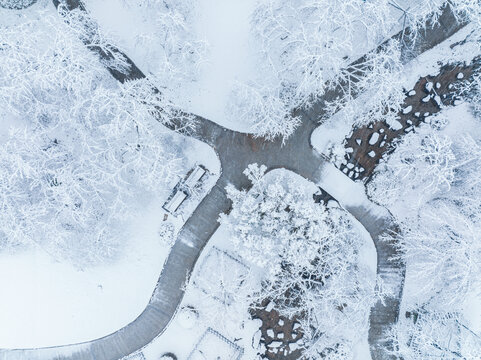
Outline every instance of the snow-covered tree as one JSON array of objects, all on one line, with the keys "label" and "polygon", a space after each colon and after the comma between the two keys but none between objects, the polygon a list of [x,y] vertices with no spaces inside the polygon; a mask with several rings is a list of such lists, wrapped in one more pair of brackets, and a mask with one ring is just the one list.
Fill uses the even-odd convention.
[{"label": "snow-covered tree", "polygon": [[405,34],[413,39],[418,38],[419,32],[415,30],[424,28],[427,26],[434,26],[437,22],[442,13],[443,10],[449,1],[443,0],[426,0],[421,2],[415,2],[393,1],[392,5],[402,12],[402,20],[405,27],[408,27],[415,31],[409,31]]},{"label": "snow-covered tree", "polygon": [[[336,89],[345,94],[346,99],[333,99],[328,105],[328,114],[338,110],[341,104],[348,103],[361,92],[367,90],[378,91],[367,98],[378,99],[384,113],[385,103],[390,98],[389,105],[396,104],[402,88],[397,92],[392,91],[399,81],[397,72],[400,62],[400,52],[396,42],[389,43],[378,52],[368,53],[377,48],[391,32],[397,18],[392,15],[394,8],[390,2],[383,0],[366,1],[288,0],[266,0],[259,3],[252,18],[252,27],[254,42],[258,44],[262,58],[259,65],[262,70],[262,80],[241,85],[234,91],[230,112],[234,117],[250,123],[254,132],[258,135],[272,137],[277,136],[288,137],[298,124],[298,120],[292,116],[292,109],[311,106],[327,91]],[[258,110],[251,112],[243,111],[238,105],[255,103]],[[366,53],[370,54],[356,61],[360,57]],[[259,113],[263,114],[255,118]]]},{"label": "snow-covered tree", "polygon": [[207,44],[203,41],[196,38],[192,27],[195,17],[196,2],[189,0],[145,0],[139,1],[121,0],[125,9],[135,12],[146,25],[140,27],[135,37],[135,42],[136,51],[141,57],[140,61],[151,75],[155,77],[159,84],[165,85],[169,83],[168,90],[183,82],[196,80],[198,65],[204,60]]},{"label": "snow-covered tree", "polygon": [[[481,19],[481,6],[478,1],[464,0],[454,1],[434,0],[428,0],[414,3],[389,2],[390,6],[404,12],[403,28],[409,28],[409,31],[404,31],[402,37],[396,40],[392,39],[379,47],[377,51],[368,53],[361,61],[342,70],[333,80],[339,82],[344,91],[342,97],[327,102],[325,119],[329,118],[339,110],[343,109],[342,115],[348,123],[355,125],[362,125],[377,121],[385,121],[390,125],[395,123],[405,98],[405,92],[401,83],[403,67],[403,52],[409,52],[411,46],[417,44],[417,37],[428,27],[438,25],[439,16],[449,8],[459,22],[468,21],[479,23]],[[476,100],[477,76],[474,76],[474,82],[463,82],[462,92],[473,89],[472,94]],[[479,42],[480,34],[476,29],[468,36]],[[357,95],[361,95],[359,101],[355,101]],[[407,42],[405,37],[411,37]]]},{"label": "snow-covered tree", "polygon": [[401,142],[397,142],[395,152],[387,156],[387,161],[380,164],[380,168],[368,186],[368,194],[377,201],[384,205],[393,204],[397,201],[413,202],[418,205],[427,200],[440,191],[449,191],[454,178],[455,169],[458,165],[452,148],[452,142],[450,138],[444,135],[439,135],[424,129],[421,134],[417,133],[411,133],[404,136]]},{"label": "snow-covered tree", "polygon": [[442,359],[461,359],[472,360],[481,358],[481,336],[473,331],[465,325],[465,321],[459,313],[442,310],[437,310],[418,308],[417,309],[407,312],[406,317],[401,319],[392,330],[392,336],[395,346],[395,354],[401,358],[407,360],[414,360],[431,358]]},{"label": "snow-covered tree", "polygon": [[[403,102],[404,95],[399,76],[402,66],[401,55],[411,47],[425,28],[435,26],[448,5],[459,21],[481,22],[481,6],[477,0],[429,0],[413,3],[379,0],[362,1],[358,0],[341,1],[323,0],[264,0],[259,3],[252,18],[253,43],[258,45],[262,56],[258,66],[262,71],[262,79],[239,85],[233,92],[229,112],[233,118],[252,124],[252,131],[259,136],[276,137],[288,137],[298,124],[297,119],[292,116],[292,109],[309,107],[327,92],[326,118],[346,106],[352,108],[344,113],[351,118],[350,122],[363,123],[383,118],[389,122],[395,118]],[[379,46],[399,27],[410,30],[404,31],[402,37]],[[360,105],[352,100],[362,93],[366,93],[362,108],[369,110],[359,112]],[[246,104],[253,104],[256,110],[247,111],[242,107]],[[343,96],[333,99],[329,91],[334,90]]]},{"label": "snow-covered tree", "polygon": [[329,79],[328,86],[332,89],[338,89],[341,95],[324,103],[325,109],[324,119],[328,119],[342,109],[341,117],[351,124],[359,126],[376,121],[384,121],[389,124],[394,123],[400,111],[405,97],[405,93],[401,83],[402,79],[401,74],[403,67],[401,59],[401,43],[396,40],[391,40],[383,44],[377,51],[370,52],[358,61],[339,71],[336,76]]},{"label": "snow-covered tree", "polygon": [[481,239],[480,235],[481,227],[481,217],[478,212],[466,214],[462,203],[451,201],[444,199],[440,199],[431,202],[422,208],[417,222],[408,227],[404,226],[405,230],[399,242],[409,266],[409,275],[417,285],[415,291],[408,295],[421,301],[427,297],[432,297],[432,302],[450,308],[462,304],[468,293],[481,289]]},{"label": "snow-covered tree", "polygon": [[129,69],[131,65],[125,55],[111,44],[115,44],[112,34],[109,33],[100,28],[96,22],[88,12],[84,11],[81,1],[79,7],[73,8],[69,4],[62,1],[58,1],[57,9],[64,22],[69,27],[69,32],[75,34],[90,50],[95,52],[99,55],[98,60],[112,71],[122,73]]},{"label": "snow-covered tree", "polygon": [[[409,291],[405,291],[404,298],[408,308],[415,308],[420,304],[429,304],[429,312],[456,312],[462,310],[469,296],[480,296],[481,261],[480,214],[481,203],[480,184],[480,166],[481,144],[468,134],[453,135],[453,124],[448,123],[448,114],[461,114],[458,112],[442,113],[428,120],[432,126],[422,125],[415,133],[408,133],[381,165],[373,179],[368,185],[368,193],[374,200],[389,207],[400,222],[401,233],[397,236],[400,253],[407,265],[406,280]],[[400,340],[404,345],[403,358],[425,358],[414,349],[410,354],[408,338]],[[395,331],[414,331],[410,326],[417,327],[408,321]],[[421,336],[425,329],[418,329],[419,334],[414,336]],[[425,354],[432,354],[428,348],[424,348]],[[428,341],[420,340],[429,346],[433,345]],[[431,336],[428,330],[425,336]],[[429,323],[433,320],[428,315]],[[466,354],[463,358],[471,358]],[[457,121],[462,119],[452,118]]]},{"label": "snow-covered tree", "polygon": [[457,17],[461,20],[464,20],[475,23],[478,30],[481,23],[481,5],[479,1],[475,0],[450,0],[445,3],[448,3],[454,11]]},{"label": "snow-covered tree", "polygon": [[[290,91],[296,104],[308,104],[312,95],[321,95],[325,89],[325,81],[338,73],[347,63],[345,58],[350,58],[352,62],[356,56],[363,55],[366,49],[371,49],[379,44],[392,26],[386,15],[389,11],[388,2],[381,0],[364,2],[360,1],[342,1],[308,0],[299,1],[283,0],[268,0],[261,3],[256,10],[252,21],[254,34],[262,41],[262,52],[266,59],[266,63],[272,67],[280,85],[293,87]],[[364,46],[359,55],[359,49],[354,49],[361,42]]]},{"label": "snow-covered tree", "polygon": [[119,84],[113,81],[95,56],[79,41],[70,21],[67,25],[58,17],[46,15],[40,20],[27,21],[17,26],[0,28],[2,39],[0,50],[0,102],[13,118],[24,124],[12,132],[6,142],[0,144],[0,193],[2,213],[0,220],[0,244],[3,249],[32,244],[39,246],[56,258],[66,258],[80,267],[112,259],[121,245],[121,235],[115,231],[135,210],[135,200],[158,191],[178,172],[180,161],[177,156],[178,145],[157,120],[167,124],[176,110],[154,91],[146,79]]},{"label": "snow-covered tree", "polygon": [[236,83],[231,95],[227,111],[239,121],[251,124],[251,131],[258,136],[262,136],[270,140],[279,137],[286,139],[295,131],[300,122],[299,118],[295,116],[291,116],[292,104],[290,100],[282,98],[284,95],[279,93],[284,92],[285,96],[289,96],[288,92],[283,89],[276,88],[262,87],[256,84],[252,84]]},{"label": "snow-covered tree", "polygon": [[479,24],[481,19],[481,4],[476,0],[426,0],[417,2],[405,1],[391,1],[390,4],[403,13],[402,18],[404,28],[409,27],[409,31],[404,32],[404,36],[410,37],[410,40],[416,40],[419,35],[422,34],[422,30],[428,27],[434,27],[439,21],[440,18],[447,6],[459,22],[467,21]]},{"label": "snow-covered tree", "polygon": [[254,186],[247,192],[228,187],[228,194],[233,203],[233,211],[220,219],[231,231],[232,241],[238,253],[246,260],[262,269],[263,277],[262,287],[257,294],[253,294],[253,300],[272,299],[277,310],[286,317],[298,316],[302,324],[306,349],[310,349],[310,354],[326,352],[329,347],[350,346],[352,341],[367,332],[367,316],[374,299],[374,284],[368,280],[367,271],[359,262],[359,252],[363,241],[344,211],[337,208],[328,209],[314,202],[309,190],[286,177],[280,176],[269,182],[263,176],[266,168],[251,164],[245,172]]},{"label": "snow-covered tree", "polygon": [[[468,135],[453,137],[424,124],[417,132],[408,134],[380,166],[373,179],[368,185],[368,194],[376,201],[390,208],[401,222],[402,234],[399,238],[401,251],[408,264],[408,274],[419,284],[417,294],[410,294],[420,302],[427,297],[435,298],[441,303],[448,305],[460,304],[467,293],[480,286],[477,280],[481,274],[481,240],[479,236],[481,221],[479,210],[481,205],[480,198],[479,175],[481,144]],[[444,119],[444,114],[439,114],[437,118]]]},{"label": "snow-covered tree", "polygon": [[45,14],[41,22],[35,20],[27,21],[15,26],[0,26],[1,42],[0,53],[2,65],[0,69],[0,98],[3,104],[11,111],[18,114],[34,114],[37,118],[44,112],[60,111],[54,106],[66,96],[76,96],[95,85],[97,76],[103,73],[101,65],[96,59],[94,55],[87,51],[84,46],[58,17]]}]

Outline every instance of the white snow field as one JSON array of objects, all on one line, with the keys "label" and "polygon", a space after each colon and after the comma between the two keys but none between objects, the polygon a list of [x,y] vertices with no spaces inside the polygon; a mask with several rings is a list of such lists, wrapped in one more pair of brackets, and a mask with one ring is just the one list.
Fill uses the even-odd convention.
[{"label": "white snow field", "polygon": [[155,199],[138,217],[134,223],[128,224],[125,229],[131,237],[122,252],[121,258],[114,263],[82,270],[64,262],[57,262],[40,249],[29,250],[14,255],[0,254],[0,285],[2,295],[0,301],[0,348],[44,347],[79,342],[101,337],[120,328],[133,320],[143,311],[149,300],[168,250],[161,242],[157,232],[162,219],[160,213],[160,199]]}]

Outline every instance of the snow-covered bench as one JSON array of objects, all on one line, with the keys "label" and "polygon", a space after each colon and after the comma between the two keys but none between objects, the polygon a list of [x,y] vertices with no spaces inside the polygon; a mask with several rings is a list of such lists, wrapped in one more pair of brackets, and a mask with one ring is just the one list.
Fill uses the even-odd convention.
[{"label": "snow-covered bench", "polygon": [[192,194],[195,187],[206,173],[206,169],[201,165],[196,165],[189,173],[185,180],[180,180],[178,184],[174,187],[174,194],[165,202],[163,206],[164,210],[173,215],[175,215],[181,204]]},{"label": "snow-covered bench", "polygon": [[206,173],[206,171],[202,166],[198,165],[195,166],[195,167],[189,175],[184,182],[184,186],[189,189],[194,187]]},{"label": "snow-covered bench", "polygon": [[146,359],[142,352],[137,352],[139,353],[135,353],[121,359],[119,360],[146,360]]},{"label": "snow-covered bench", "polygon": [[187,197],[188,196],[186,192],[182,190],[177,190],[174,194],[163,206],[164,210],[172,214],[175,214],[177,210]]}]

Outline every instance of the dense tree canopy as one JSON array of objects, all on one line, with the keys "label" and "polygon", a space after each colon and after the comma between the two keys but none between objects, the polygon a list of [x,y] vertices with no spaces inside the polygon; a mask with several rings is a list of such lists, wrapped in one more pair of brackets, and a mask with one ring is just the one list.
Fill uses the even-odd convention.
[{"label": "dense tree canopy", "polygon": [[170,105],[152,91],[149,84],[142,80],[120,85],[114,82],[96,58],[77,37],[71,21],[68,26],[59,17],[45,16],[42,21],[32,20],[13,26],[0,28],[2,42],[0,50],[0,102],[7,113],[3,115],[19,125],[0,147],[0,204],[3,214],[0,221],[1,247],[11,249],[23,244],[36,244],[58,258],[66,258],[80,266],[105,260],[114,257],[119,246],[119,224],[131,215],[135,207],[133,201],[139,194],[157,192],[177,173],[181,160],[177,159],[178,149],[172,139],[152,117],[152,111],[159,108],[166,109],[158,119],[169,121]]}]

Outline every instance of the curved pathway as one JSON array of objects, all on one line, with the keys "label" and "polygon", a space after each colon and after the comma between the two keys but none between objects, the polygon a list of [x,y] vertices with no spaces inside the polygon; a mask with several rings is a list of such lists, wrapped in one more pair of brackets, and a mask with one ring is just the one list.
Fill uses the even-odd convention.
[{"label": "curved pathway", "polygon": [[[373,360],[390,358],[386,350],[390,348],[383,339],[387,329],[397,321],[405,268],[403,263],[389,260],[396,252],[395,244],[379,241],[383,234],[395,233],[397,228],[390,215],[385,209],[375,205],[368,200],[361,185],[353,182],[317,153],[310,144],[310,137],[320,118],[323,100],[342,94],[342,88],[326,94],[310,111],[295,111],[302,119],[301,125],[284,145],[280,139],[271,142],[242,133],[226,129],[206,119],[196,116],[197,126],[195,130],[186,134],[205,142],[214,148],[220,159],[223,173],[216,184],[196,209],[181,230],[164,266],[149,304],[138,318],[123,328],[102,338],[79,344],[37,349],[0,349],[0,360],[38,360],[43,359],[70,360],[116,360],[134,352],[143,347],[164,331],[174,315],[184,295],[183,289],[204,246],[218,227],[217,219],[219,214],[230,210],[230,201],[226,198],[225,187],[229,182],[239,188],[249,188],[250,184],[242,172],[248,164],[256,162],[268,166],[269,170],[282,167],[293,171],[318,184],[333,196],[358,219],[371,235],[376,246],[378,257],[377,271],[386,286],[392,290],[392,295],[383,303],[379,302],[371,309],[369,339]],[[430,29],[409,54],[405,54],[406,59],[437,44],[458,30],[463,25],[457,25],[449,9],[442,15],[442,26]],[[112,75],[121,82],[145,77],[132,61],[126,57],[131,67],[126,73],[120,73],[114,69],[109,69]],[[90,44],[88,39],[81,40],[101,57],[108,60],[114,54],[123,54],[112,46],[109,53]],[[86,10],[78,0],[63,0],[67,10]],[[180,123],[168,126],[173,130],[179,130]],[[60,0],[52,0],[57,7]]]}]

